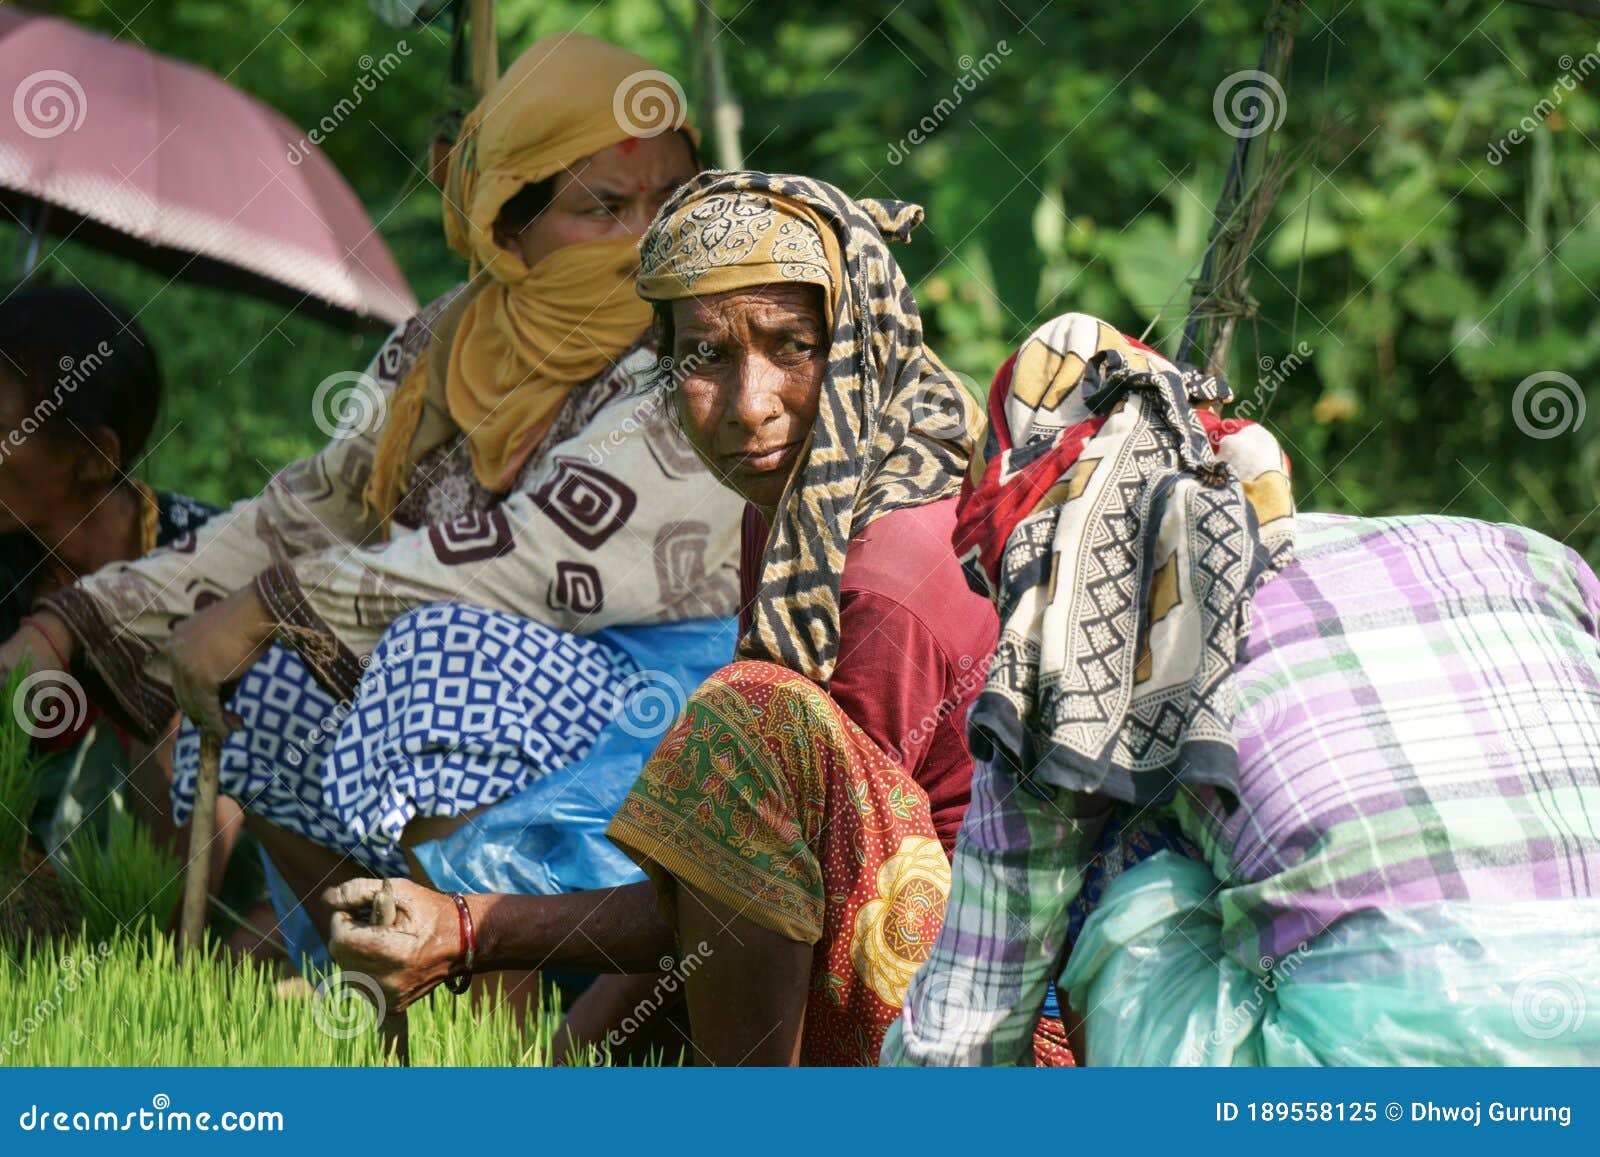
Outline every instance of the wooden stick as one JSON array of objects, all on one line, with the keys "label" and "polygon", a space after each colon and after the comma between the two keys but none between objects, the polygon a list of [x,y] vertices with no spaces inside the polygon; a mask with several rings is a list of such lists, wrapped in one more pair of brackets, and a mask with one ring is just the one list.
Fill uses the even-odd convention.
[{"label": "wooden stick", "polygon": [[210,888],[211,847],[215,830],[220,764],[221,737],[202,732],[184,888],[181,923],[181,946],[184,951],[202,948]]}]

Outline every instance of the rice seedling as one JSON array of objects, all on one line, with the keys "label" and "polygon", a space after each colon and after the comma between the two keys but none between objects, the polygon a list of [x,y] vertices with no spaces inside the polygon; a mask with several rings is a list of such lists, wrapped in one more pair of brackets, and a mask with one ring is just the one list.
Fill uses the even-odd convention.
[{"label": "rice seedling", "polygon": [[76,912],[80,914],[86,928],[85,937],[92,942],[106,940],[124,929],[137,930],[149,921],[166,928],[173,914],[182,888],[182,864],[170,851],[157,845],[127,810],[108,808],[107,827],[103,837],[86,825],[75,833],[64,848],[62,882]]},{"label": "rice seedling", "polygon": [[[363,985],[335,975],[322,980],[310,996],[302,986],[282,983],[274,969],[247,961],[231,962],[217,949],[180,956],[170,938],[148,927],[143,936],[119,935],[97,941],[80,937],[65,953],[32,950],[0,967],[0,1065],[94,1066],[105,1065],[342,1066],[387,1064],[376,1029],[376,1010],[363,994]],[[412,1066],[538,1065],[548,1063],[555,1023],[553,1012],[525,1031],[516,1026],[503,1003],[479,1007],[439,991],[409,1011]]]},{"label": "rice seedling", "polygon": [[[28,823],[38,799],[37,767],[31,751],[31,738],[11,716],[9,708],[0,719],[0,866],[0,870],[9,870],[17,866],[27,841]],[[23,662],[12,668],[5,681],[3,709],[15,703],[20,685],[27,675],[27,664]]]}]

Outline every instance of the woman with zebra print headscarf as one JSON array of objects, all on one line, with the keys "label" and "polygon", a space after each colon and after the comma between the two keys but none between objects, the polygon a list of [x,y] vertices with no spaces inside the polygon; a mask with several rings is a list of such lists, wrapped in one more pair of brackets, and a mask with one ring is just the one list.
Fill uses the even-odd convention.
[{"label": "woman with zebra print headscarf", "polygon": [[869,1064],[941,922],[949,881],[948,856],[970,793],[971,761],[960,730],[997,635],[993,610],[967,588],[951,546],[956,500],[979,420],[978,407],[959,381],[923,343],[918,308],[885,242],[906,239],[923,214],[916,205],[854,200],[824,182],[758,173],[707,173],[689,183],[665,206],[643,243],[639,293],[654,304],[675,365],[677,413],[700,458],[748,501],[741,568],[744,612],[738,657],[695,691],[614,819],[608,834],[645,868],[681,950],[698,958],[685,986],[697,1057],[717,1063]]}]

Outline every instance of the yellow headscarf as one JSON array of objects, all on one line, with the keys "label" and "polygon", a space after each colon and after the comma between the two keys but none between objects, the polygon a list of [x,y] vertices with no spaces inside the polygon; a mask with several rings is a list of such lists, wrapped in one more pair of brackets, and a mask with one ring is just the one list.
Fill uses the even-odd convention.
[{"label": "yellow headscarf", "polygon": [[634,136],[650,136],[686,126],[681,91],[645,59],[593,37],[572,33],[540,40],[523,52],[466,119],[451,154],[444,201],[444,230],[450,246],[481,271],[469,300],[446,315],[434,341],[397,390],[376,454],[366,499],[385,519],[394,509],[414,462],[411,453],[428,390],[430,361],[444,353],[445,397],[451,417],[467,434],[474,472],[486,489],[504,491],[551,424],[572,387],[597,375],[644,331],[651,313],[633,292],[638,255],[632,238],[565,246],[530,267],[495,242],[493,226],[503,206],[527,184],[539,182],[606,147]]}]

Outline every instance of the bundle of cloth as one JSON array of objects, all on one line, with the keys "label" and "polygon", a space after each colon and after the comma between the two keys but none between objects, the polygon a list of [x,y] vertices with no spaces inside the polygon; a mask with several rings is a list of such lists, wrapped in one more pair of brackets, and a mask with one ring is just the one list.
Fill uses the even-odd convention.
[{"label": "bundle of cloth", "polygon": [[[1600,1061],[1600,1024],[1586,1014],[1600,990],[1600,581],[1570,549],[1524,529],[1436,517],[1374,519],[1294,514],[1285,459],[1262,427],[1220,417],[1226,385],[1171,365],[1097,320],[1072,314],[1043,326],[996,377],[985,452],[965,488],[956,544],[1001,611],[1002,642],[968,727],[978,761],[943,930],[884,1046],[886,1064],[990,1064],[1022,1061],[1049,982],[1058,981],[1080,1064],[1544,1064]],[[950,990],[965,996],[961,1017],[940,1008]]]}]

